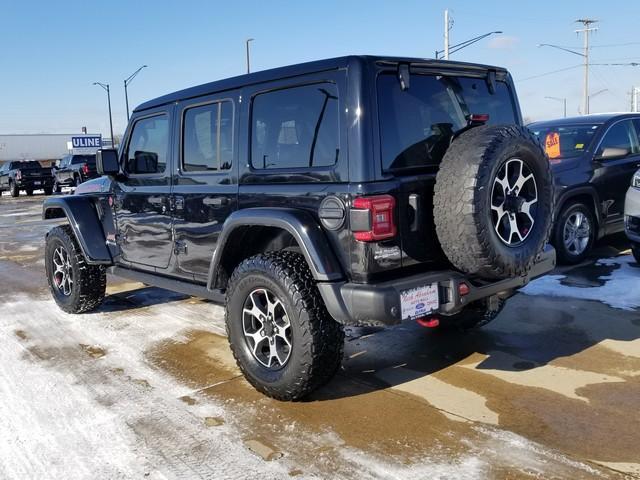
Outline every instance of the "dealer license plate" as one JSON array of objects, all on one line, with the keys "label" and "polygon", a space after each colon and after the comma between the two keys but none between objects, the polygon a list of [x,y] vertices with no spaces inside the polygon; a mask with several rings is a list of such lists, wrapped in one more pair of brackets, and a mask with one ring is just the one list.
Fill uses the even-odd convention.
[{"label": "dealer license plate", "polygon": [[400,293],[402,318],[403,320],[412,318],[416,318],[424,316],[438,309],[439,305],[438,283],[435,283],[430,285],[418,287],[410,290],[405,290]]},{"label": "dealer license plate", "polygon": [[39,181],[34,181],[34,185],[41,185],[41,182]]}]

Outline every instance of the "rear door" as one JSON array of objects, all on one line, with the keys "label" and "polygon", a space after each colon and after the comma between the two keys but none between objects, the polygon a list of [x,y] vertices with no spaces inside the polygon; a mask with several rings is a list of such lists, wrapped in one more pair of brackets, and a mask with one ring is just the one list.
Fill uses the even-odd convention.
[{"label": "rear door", "polygon": [[222,95],[213,95],[182,103],[177,107],[176,138],[180,138],[178,153],[177,169],[173,191],[175,249],[178,272],[181,276],[192,276],[194,280],[206,283],[209,266],[224,222],[237,207],[237,196],[238,192],[236,151],[237,111],[238,93],[226,92]]},{"label": "rear door", "polygon": [[125,145],[121,152],[121,160],[126,178],[116,183],[114,189],[116,216],[118,234],[117,241],[121,249],[123,261],[130,263],[137,268],[149,270],[167,269],[173,252],[172,217],[170,201],[171,187],[171,165],[173,164],[171,144],[171,112],[174,106],[168,106],[155,109],[133,118]]},{"label": "rear door", "polygon": [[405,267],[418,264],[431,263],[433,268],[445,261],[436,235],[433,214],[433,195],[437,171],[455,133],[468,125],[468,116],[472,114],[485,114],[489,116],[487,124],[521,124],[520,116],[516,107],[515,96],[506,78],[496,80],[491,88],[485,73],[466,76],[462,74],[436,75],[424,70],[422,74],[417,69],[412,71],[409,88],[402,90],[396,71],[382,71],[377,78],[378,123],[383,177],[395,179],[398,184],[396,196],[398,204],[398,219],[401,241],[401,266]]},{"label": "rear door", "polygon": [[[607,234],[623,229],[624,198],[634,173],[640,165],[640,145],[638,141],[638,135],[630,118],[613,123],[606,130],[595,152],[593,183],[598,191],[607,226]],[[619,155],[606,157],[612,151],[607,149],[618,149]]]}]

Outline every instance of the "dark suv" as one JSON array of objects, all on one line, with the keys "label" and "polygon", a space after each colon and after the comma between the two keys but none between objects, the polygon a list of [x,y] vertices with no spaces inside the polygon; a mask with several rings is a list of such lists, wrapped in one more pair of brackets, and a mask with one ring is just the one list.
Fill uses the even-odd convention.
[{"label": "dark suv", "polygon": [[55,300],[64,311],[78,313],[95,309],[105,296],[106,272],[225,304],[228,339],[240,368],[255,388],[278,399],[299,399],[330,379],[341,363],[345,325],[392,325],[411,318],[427,326],[473,326],[492,320],[516,289],[553,268],[556,254],[546,245],[552,211],[553,187],[549,165],[537,139],[523,126],[511,78],[504,69],[471,64],[407,58],[343,57],[260,72],[190,88],[141,104],[133,113],[120,150],[98,150],[97,167],[103,177],[80,185],[73,196],[53,197],[44,204],[43,218],[69,218],[69,225],[52,229],[46,237],[45,271]]},{"label": "dark suv", "polygon": [[55,182],[54,187],[54,192],[59,193],[64,186],[75,187],[86,181],[97,177],[96,164],[96,156],[87,154],[70,154],[62,158],[54,169]]},{"label": "dark suv", "polygon": [[584,260],[596,240],[607,235],[624,231],[624,211],[625,195],[634,173],[640,166],[640,114],[598,114],[533,123],[528,126],[543,143],[550,160],[554,174],[557,199],[551,241],[556,249],[559,261],[571,264]]}]

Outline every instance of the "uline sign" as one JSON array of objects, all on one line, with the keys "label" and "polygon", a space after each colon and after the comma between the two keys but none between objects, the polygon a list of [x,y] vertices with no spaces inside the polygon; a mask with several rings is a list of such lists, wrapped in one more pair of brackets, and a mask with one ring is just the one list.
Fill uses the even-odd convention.
[{"label": "uline sign", "polygon": [[96,154],[97,149],[101,148],[102,144],[102,140],[101,135],[80,135],[71,137],[71,142],[67,142],[68,148],[70,151],[70,153],[77,154]]},{"label": "uline sign", "polygon": [[76,149],[77,148],[93,148],[97,149],[101,147],[102,143],[101,136],[72,136],[72,148]]}]

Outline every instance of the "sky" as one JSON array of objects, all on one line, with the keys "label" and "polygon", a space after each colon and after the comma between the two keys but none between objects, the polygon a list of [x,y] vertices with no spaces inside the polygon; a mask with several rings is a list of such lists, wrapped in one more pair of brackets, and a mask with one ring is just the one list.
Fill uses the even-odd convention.
[{"label": "sky", "polygon": [[[148,65],[129,85],[130,106],[179,89],[245,73],[245,39],[251,37],[251,62],[253,71],[324,58],[353,54],[393,55],[431,58],[443,45],[443,11],[448,7],[454,22],[450,33],[452,45],[491,31],[504,31],[454,54],[450,59],[498,65],[508,68],[513,75],[524,116],[532,121],[562,116],[562,103],[544,97],[566,98],[568,115],[578,114],[581,103],[583,74],[581,57],[557,49],[536,46],[541,43],[581,48],[583,39],[576,34],[576,18],[598,18],[598,31],[592,35],[592,63],[619,63],[640,62],[639,3],[619,0],[507,1],[418,0],[396,1],[371,0],[275,1],[216,1],[112,0],[108,2],[23,0],[19,2],[0,0],[0,133],[74,133],[86,126],[89,132],[99,132],[108,137],[109,127],[106,92],[92,83],[97,81],[111,84],[114,133],[121,134],[127,125],[123,81],[141,65]],[[592,66],[590,94],[607,89],[591,98],[591,112],[630,110],[630,87],[640,85],[640,66]]]}]

